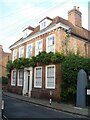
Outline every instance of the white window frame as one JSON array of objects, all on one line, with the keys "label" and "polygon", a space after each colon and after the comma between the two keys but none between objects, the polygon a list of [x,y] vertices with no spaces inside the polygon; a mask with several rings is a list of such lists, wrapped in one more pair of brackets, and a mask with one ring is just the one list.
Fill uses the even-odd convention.
[{"label": "white window frame", "polygon": [[[55,85],[56,73],[55,75],[56,71],[55,65],[49,65],[47,66],[46,67],[46,82],[45,87],[48,89],[55,89]],[[48,67],[54,67],[54,86],[52,87],[48,87],[47,84],[47,71]]]},{"label": "white window frame", "polygon": [[[24,47],[25,46],[19,48],[19,58],[23,58],[24,56]],[[21,56],[20,51],[21,53],[21,49],[23,49],[23,56]]]},{"label": "white window frame", "polygon": [[15,61],[13,60],[17,59],[17,49],[14,49],[13,52],[13,57],[12,61]]},{"label": "white window frame", "polygon": [[24,71],[23,74],[22,84],[20,84],[21,79],[20,81],[19,76],[19,72],[24,70],[18,70],[18,79],[17,86],[23,86],[24,78]]},{"label": "white window frame", "polygon": [[53,21],[46,18],[40,22],[40,30],[46,29],[45,28],[49,25],[51,25],[49,24]]},{"label": "white window frame", "polygon": [[[42,66],[38,66],[40,67],[35,67],[34,70],[34,88],[42,88]],[[36,83],[36,70],[37,68],[41,68],[41,86],[37,86]]]},{"label": "white window frame", "polygon": [[33,31],[31,30],[27,29],[23,31],[23,38],[25,38]]},{"label": "white window frame", "polygon": [[[43,39],[36,41],[35,44],[35,56],[39,54],[39,52],[42,52],[43,50]],[[42,48],[40,49],[38,49],[38,46],[37,46],[39,42],[42,42]]]},{"label": "white window frame", "polygon": [[46,29],[47,23],[46,19],[44,20],[40,23],[40,30],[44,29],[45,27]]},{"label": "white window frame", "polygon": [[[16,86],[16,79],[13,79],[13,72],[16,72],[16,70],[12,70],[11,73],[11,86]],[[17,72],[16,75],[17,77]]]},{"label": "white window frame", "polygon": [[[47,54],[49,52],[54,52],[55,54],[55,40],[56,42],[55,34],[53,34],[47,37],[46,38],[46,50]],[[48,41],[50,37],[54,37],[54,44],[53,48],[54,46],[54,51],[50,51],[48,50],[49,44],[48,46]]]},{"label": "white window frame", "polygon": [[[26,51],[26,58],[31,58],[32,57],[33,45],[32,43],[30,44],[27,44]],[[31,56],[30,57],[28,56],[29,52],[28,53],[28,48],[31,44],[32,50],[31,51]]]}]

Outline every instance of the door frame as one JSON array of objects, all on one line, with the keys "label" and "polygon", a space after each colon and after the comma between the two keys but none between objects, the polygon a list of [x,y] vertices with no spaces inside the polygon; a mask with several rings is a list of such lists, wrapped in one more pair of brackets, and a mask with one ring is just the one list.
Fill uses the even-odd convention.
[{"label": "door frame", "polygon": [[[28,94],[28,96],[31,97],[32,85],[32,69],[33,71],[32,67],[28,68],[24,68],[24,79],[23,90],[23,94],[24,96],[27,92]],[[28,88],[28,72],[30,72],[30,76],[29,87],[29,91]]]}]

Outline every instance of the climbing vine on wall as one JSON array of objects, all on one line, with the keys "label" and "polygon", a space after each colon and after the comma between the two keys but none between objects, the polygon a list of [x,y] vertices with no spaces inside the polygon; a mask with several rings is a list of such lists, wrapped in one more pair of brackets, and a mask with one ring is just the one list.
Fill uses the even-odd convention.
[{"label": "climbing vine on wall", "polygon": [[57,63],[61,63],[65,58],[64,54],[62,53],[55,53],[51,52],[47,53],[45,52],[41,52],[36,56],[31,57],[33,58],[19,58],[13,61],[14,62],[11,61],[7,63],[7,70],[9,71],[15,68],[18,69],[23,69],[27,67],[32,67],[30,66],[35,67],[37,63],[39,63],[43,65],[44,64]]},{"label": "climbing vine on wall", "polygon": [[62,100],[67,101],[73,100],[74,96],[76,92],[77,77],[77,75],[80,69],[84,69],[86,72],[90,71],[90,59],[88,58],[82,57],[78,55],[72,54],[71,53],[67,55],[65,59],[62,63],[61,65],[62,77],[61,93],[61,96]]}]

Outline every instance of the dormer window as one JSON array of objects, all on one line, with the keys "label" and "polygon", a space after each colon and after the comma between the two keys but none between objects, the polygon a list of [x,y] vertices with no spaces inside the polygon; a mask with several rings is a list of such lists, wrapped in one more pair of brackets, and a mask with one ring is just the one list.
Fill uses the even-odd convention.
[{"label": "dormer window", "polygon": [[24,30],[26,31],[23,31],[23,38],[27,37],[30,33],[32,31],[28,30]]},{"label": "dormer window", "polygon": [[42,30],[48,26],[52,21],[52,19],[48,17],[45,18],[39,22],[40,24],[40,30]]},{"label": "dormer window", "polygon": [[30,26],[26,28],[23,30],[23,38],[27,37],[30,33],[34,31],[34,28]]},{"label": "dormer window", "polygon": [[46,26],[46,20],[44,21],[42,21],[40,25],[40,30],[44,29]]}]

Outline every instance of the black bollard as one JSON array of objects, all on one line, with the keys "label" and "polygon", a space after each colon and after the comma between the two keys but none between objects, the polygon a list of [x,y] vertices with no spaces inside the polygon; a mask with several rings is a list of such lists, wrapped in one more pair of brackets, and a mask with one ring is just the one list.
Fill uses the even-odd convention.
[{"label": "black bollard", "polygon": [[2,117],[3,119],[4,109],[4,100],[2,100]]},{"label": "black bollard", "polygon": [[50,98],[49,103],[51,106],[52,102],[52,91],[50,91]]}]

